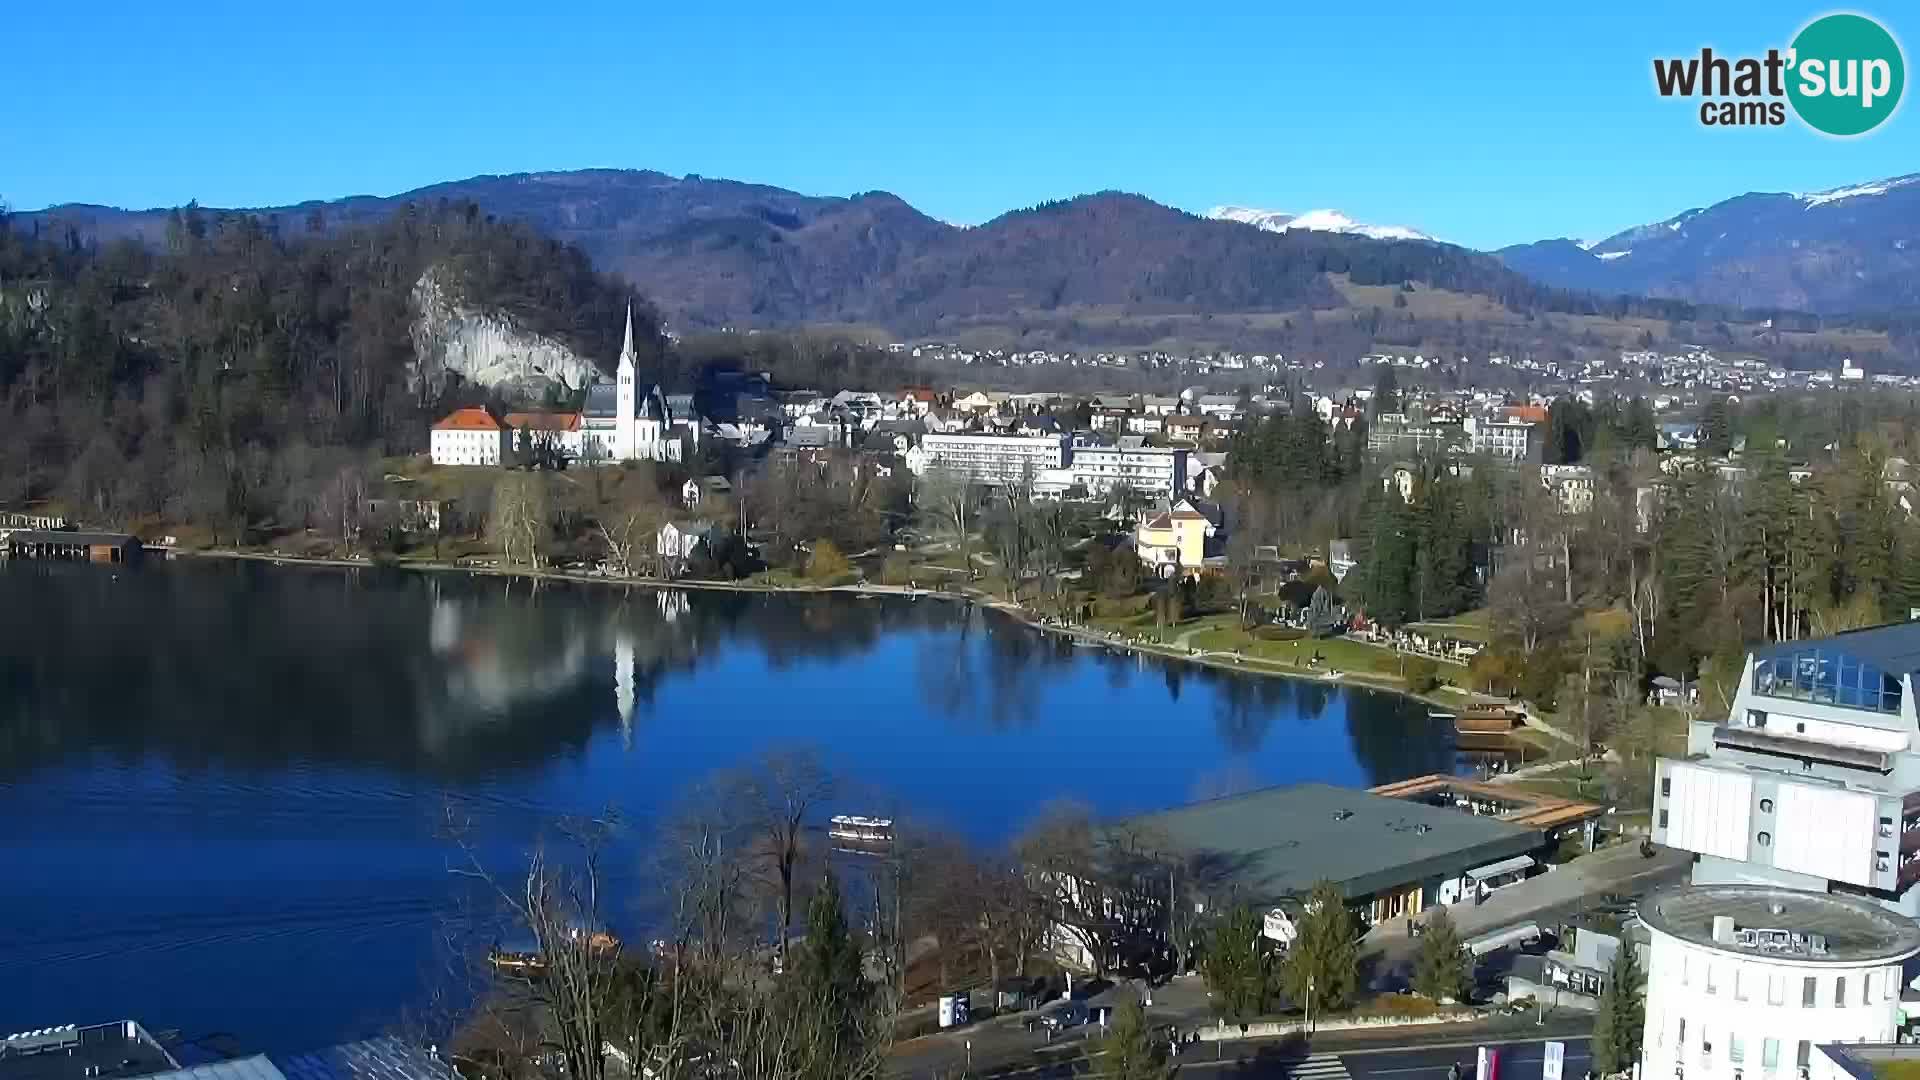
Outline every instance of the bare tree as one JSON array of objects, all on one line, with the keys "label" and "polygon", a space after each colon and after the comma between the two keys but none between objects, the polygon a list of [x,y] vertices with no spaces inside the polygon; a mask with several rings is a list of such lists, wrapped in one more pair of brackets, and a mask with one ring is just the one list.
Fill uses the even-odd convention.
[{"label": "bare tree", "polygon": [[951,532],[964,560],[970,549],[970,538],[974,525],[975,493],[965,474],[944,468],[933,468],[920,478],[915,495],[916,506]]},{"label": "bare tree", "polygon": [[464,822],[450,822],[467,858],[454,872],[485,882],[510,914],[510,919],[530,933],[536,950],[533,968],[518,979],[523,995],[537,1007],[542,1045],[560,1054],[569,1076],[605,1080],[605,1022],[616,996],[615,985],[620,964],[620,943],[605,931],[601,918],[601,856],[611,821],[601,819],[571,823],[560,830],[565,848],[575,853],[572,860],[556,860],[545,844],[535,848],[523,876],[510,883],[491,874],[465,839],[471,832]]},{"label": "bare tree", "polygon": [[836,793],[836,781],[811,749],[769,751],[741,780],[741,793],[746,805],[753,807],[755,824],[764,841],[758,847],[761,859],[769,865],[778,882],[778,920],[780,939],[783,947],[793,927],[794,871],[804,852],[805,829],[822,804]]},{"label": "bare tree", "polygon": [[541,564],[541,543],[550,528],[545,483],[543,477],[521,473],[504,473],[495,485],[489,530],[490,537],[500,548],[503,558],[510,564],[525,564],[537,570]]}]

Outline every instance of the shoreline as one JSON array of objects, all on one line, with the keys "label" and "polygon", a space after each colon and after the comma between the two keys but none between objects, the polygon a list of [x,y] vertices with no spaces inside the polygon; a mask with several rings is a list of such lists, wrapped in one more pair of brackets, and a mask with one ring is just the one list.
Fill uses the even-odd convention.
[{"label": "shoreline", "polygon": [[1142,643],[1109,637],[1109,632],[1053,624],[1021,605],[982,593],[866,583],[831,585],[778,585],[750,582],[608,577],[498,566],[460,566],[444,562],[418,560],[377,563],[371,560],[301,557],[227,549],[167,550],[166,559],[208,559],[270,563],[285,566],[367,569],[375,568],[430,573],[449,573],[615,587],[779,594],[838,594],[935,599],[981,606],[1040,632],[1107,649],[1184,662],[1208,668],[1395,695],[1420,704],[1456,712],[1467,704],[1434,694],[1421,694],[1365,676],[1342,671],[1335,679],[1225,652],[1180,652],[1174,646]]}]

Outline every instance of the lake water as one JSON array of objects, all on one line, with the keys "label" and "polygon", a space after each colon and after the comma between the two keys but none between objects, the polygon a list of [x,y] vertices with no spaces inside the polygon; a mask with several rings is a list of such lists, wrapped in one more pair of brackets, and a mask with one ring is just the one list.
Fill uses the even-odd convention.
[{"label": "lake water", "polygon": [[449,813],[471,822],[482,860],[508,867],[559,817],[617,806],[625,826],[613,885],[638,896],[649,826],[694,781],[776,746],[812,746],[849,784],[834,813],[908,813],[990,844],[1007,841],[1049,800],[1070,797],[1117,815],[1298,779],[1362,786],[1455,767],[1450,732],[1406,699],[1308,682],[1243,675],[1072,646],[1000,617],[943,601],[614,589],[437,575],[181,560],[127,571],[76,565],[0,564],[0,1031],[131,1018],[192,1037],[229,1032],[249,1047],[289,1051],[376,1032],[427,1003],[448,954],[440,942],[464,887],[448,868],[463,859],[444,828]]}]

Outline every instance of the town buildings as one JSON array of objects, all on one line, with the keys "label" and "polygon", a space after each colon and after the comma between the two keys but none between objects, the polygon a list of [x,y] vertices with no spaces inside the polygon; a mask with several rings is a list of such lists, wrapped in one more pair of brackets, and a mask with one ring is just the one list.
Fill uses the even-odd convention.
[{"label": "town buildings", "polygon": [[1825,1043],[1891,1042],[1900,1026],[1904,966],[1920,952],[1920,925],[1857,897],[1791,890],[1758,883],[1686,887],[1659,892],[1640,902],[1639,915],[1649,934],[1642,1077],[1807,1080],[1815,1046]]},{"label": "town buildings", "polygon": [[1469,417],[1463,423],[1471,452],[1514,461],[1530,460],[1537,448],[1534,423],[1526,420],[1491,417]]},{"label": "town buildings", "polygon": [[1920,782],[1920,752],[1913,744],[1920,727],[1912,676],[1920,664],[1920,621],[1770,645],[1748,655],[1730,713],[1695,717],[1689,725],[1686,759],[1662,759],[1656,764],[1653,833],[1655,842],[1697,853],[1692,878],[1695,884],[1763,884],[1815,893],[1854,893],[1910,918],[1920,912]]}]

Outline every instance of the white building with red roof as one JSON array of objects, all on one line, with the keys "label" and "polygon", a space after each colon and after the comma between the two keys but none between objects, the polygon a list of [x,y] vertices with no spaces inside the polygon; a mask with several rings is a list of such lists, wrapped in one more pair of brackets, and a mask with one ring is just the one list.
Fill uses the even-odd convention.
[{"label": "white building with red roof", "polygon": [[430,455],[434,465],[499,466],[508,450],[508,428],[485,409],[477,407],[459,408],[433,425],[430,435]]}]

